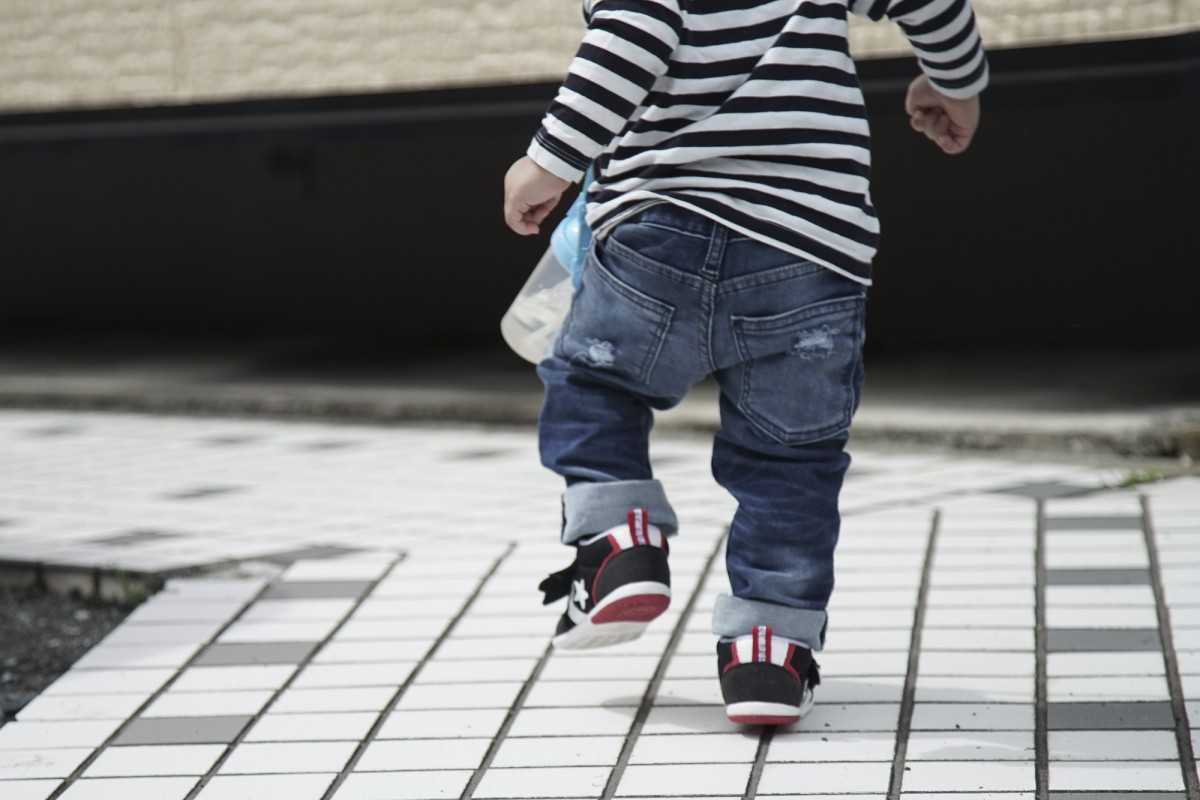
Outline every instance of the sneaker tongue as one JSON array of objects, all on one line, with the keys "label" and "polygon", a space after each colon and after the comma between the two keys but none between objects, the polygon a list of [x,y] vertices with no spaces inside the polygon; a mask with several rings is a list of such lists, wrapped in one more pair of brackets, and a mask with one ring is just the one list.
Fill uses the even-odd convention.
[{"label": "sneaker tongue", "polygon": [[538,590],[544,593],[543,605],[548,605],[567,596],[571,590],[571,583],[575,568],[575,563],[566,568],[551,574],[538,585]]}]

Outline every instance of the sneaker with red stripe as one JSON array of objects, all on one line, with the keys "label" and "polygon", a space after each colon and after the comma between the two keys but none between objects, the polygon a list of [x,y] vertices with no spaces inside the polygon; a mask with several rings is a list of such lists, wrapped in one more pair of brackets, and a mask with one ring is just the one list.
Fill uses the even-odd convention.
[{"label": "sneaker with red stripe", "polygon": [[670,602],[670,575],[667,560],[667,538],[657,526],[649,524],[645,508],[628,511],[626,523],[577,542],[576,561],[569,567],[546,578],[538,588],[545,593],[544,605],[569,596],[566,611],[560,619],[553,642],[556,647],[567,649],[589,649],[616,644],[634,639],[642,634],[650,622],[665,611]]},{"label": "sneaker with red stripe", "polygon": [[754,725],[784,725],[796,722],[811,710],[813,703],[813,689],[820,681],[818,668],[810,650],[799,643],[774,635],[770,626],[756,626],[749,635],[717,643],[720,683],[728,717],[735,723]]}]

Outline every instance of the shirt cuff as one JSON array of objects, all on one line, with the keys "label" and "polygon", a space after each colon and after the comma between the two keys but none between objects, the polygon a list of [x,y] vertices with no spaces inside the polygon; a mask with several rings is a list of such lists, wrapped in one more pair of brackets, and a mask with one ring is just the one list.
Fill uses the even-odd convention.
[{"label": "shirt cuff", "polygon": [[578,183],[583,177],[586,171],[586,167],[581,169],[557,155],[536,139],[531,142],[526,154],[540,166],[556,176],[571,183]]}]

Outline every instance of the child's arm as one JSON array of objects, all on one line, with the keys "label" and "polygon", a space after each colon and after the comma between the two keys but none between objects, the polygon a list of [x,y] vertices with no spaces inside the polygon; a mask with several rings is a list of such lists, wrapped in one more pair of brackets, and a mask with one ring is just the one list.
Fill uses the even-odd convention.
[{"label": "child's arm", "polygon": [[525,157],[514,164],[505,179],[505,223],[522,235],[534,234],[569,186],[582,178],[587,168],[620,131],[645,99],[656,80],[667,71],[669,58],[678,44],[682,24],[677,0],[589,0],[588,5],[588,29],[563,83]]},{"label": "child's arm", "polygon": [[946,153],[955,154],[963,152],[969,145],[979,124],[980,113],[978,95],[988,84],[988,67],[969,0],[851,0],[850,9],[856,14],[878,20],[885,15],[896,22],[914,49],[923,72],[909,87],[905,105],[913,128],[929,137]]}]

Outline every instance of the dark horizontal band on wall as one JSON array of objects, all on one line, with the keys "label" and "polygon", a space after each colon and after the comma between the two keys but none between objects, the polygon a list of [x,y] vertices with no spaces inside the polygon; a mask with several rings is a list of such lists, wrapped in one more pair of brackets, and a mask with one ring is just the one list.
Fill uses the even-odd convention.
[{"label": "dark horizontal band on wall", "polygon": [[[247,140],[324,141],[337,138],[469,135],[532,128],[552,98],[557,84],[540,83],[438,90],[242,101],[174,106],[0,114],[0,151],[213,143]],[[1087,104],[1154,102],[1200,99],[1200,30],[1177,35],[1131,40],[1019,48],[991,51],[992,80],[986,96],[990,109],[1010,109]],[[900,111],[891,100],[902,93],[918,68],[912,57],[866,60],[859,63],[860,80],[869,105],[883,113]]]}]

